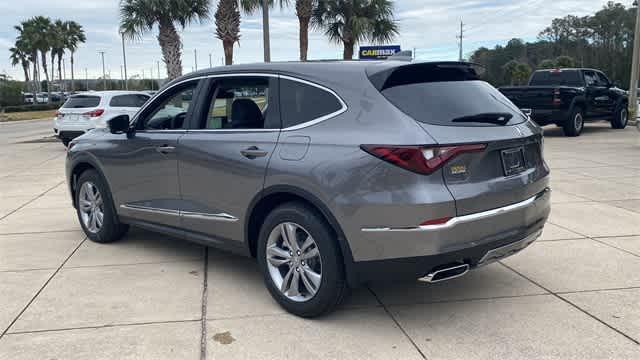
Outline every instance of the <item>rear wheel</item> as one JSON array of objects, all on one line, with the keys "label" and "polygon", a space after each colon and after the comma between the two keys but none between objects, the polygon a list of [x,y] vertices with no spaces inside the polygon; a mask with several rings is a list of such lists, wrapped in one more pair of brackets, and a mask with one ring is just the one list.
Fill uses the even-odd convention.
[{"label": "rear wheel", "polygon": [[119,222],[108,187],[102,177],[94,170],[87,170],[81,174],[78,180],[76,194],[76,208],[79,221],[85,233],[90,240],[101,243],[106,243],[118,240],[128,231],[128,225]]},{"label": "rear wheel", "polygon": [[568,119],[563,125],[563,131],[565,136],[574,137],[580,135],[584,127],[584,119],[582,109],[576,106],[572,111]]},{"label": "rear wheel", "polygon": [[626,126],[628,122],[628,111],[627,104],[624,104],[624,103],[619,105],[614,113],[613,117],[611,121],[611,127],[615,129],[624,129]]},{"label": "rear wheel", "polygon": [[304,317],[315,317],[332,311],[343,299],[348,291],[338,244],[329,226],[318,212],[300,203],[287,203],[273,210],[266,218],[260,232],[257,253],[258,260],[267,287],[274,299],[288,312]]}]

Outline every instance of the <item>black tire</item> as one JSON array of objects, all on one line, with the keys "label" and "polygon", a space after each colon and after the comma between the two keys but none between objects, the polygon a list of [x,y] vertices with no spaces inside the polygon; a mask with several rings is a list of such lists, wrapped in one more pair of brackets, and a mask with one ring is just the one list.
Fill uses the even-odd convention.
[{"label": "black tire", "polygon": [[[287,311],[298,316],[309,318],[315,317],[329,313],[337,307],[347,295],[349,290],[346,282],[343,261],[337,240],[331,228],[319,212],[302,203],[296,202],[290,202],[282,205],[273,210],[266,218],[261,228],[257,245],[257,257],[260,268],[263,274],[266,286],[274,299]],[[304,301],[295,301],[285,296],[275,284],[269,271],[267,256],[267,246],[268,238],[272,230],[284,223],[294,223],[304,228],[316,243],[321,259],[322,278],[314,296]]]},{"label": "black tire", "polygon": [[570,116],[567,119],[563,125],[563,132],[565,136],[571,137],[575,137],[580,135],[584,127],[584,117],[582,109],[579,107],[575,107],[571,112]]},{"label": "black tire", "polygon": [[617,106],[615,111],[613,117],[611,121],[611,127],[614,129],[624,129],[628,122],[628,109],[626,103],[622,103]]},{"label": "black tire", "polygon": [[[125,235],[129,228],[129,226],[120,222],[116,213],[110,191],[105,181],[96,170],[85,170],[79,177],[77,183],[77,187],[75,191],[76,209],[78,219],[85,233],[90,240],[99,243],[109,243],[120,239]],[[93,184],[98,191],[102,198],[103,221],[100,227],[97,231],[92,231],[88,228],[83,219],[80,200],[82,187],[86,183]]]}]

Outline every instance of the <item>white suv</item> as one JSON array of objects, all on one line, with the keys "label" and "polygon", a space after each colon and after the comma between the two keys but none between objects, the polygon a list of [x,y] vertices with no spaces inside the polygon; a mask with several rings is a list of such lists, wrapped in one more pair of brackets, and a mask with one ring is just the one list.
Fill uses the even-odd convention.
[{"label": "white suv", "polygon": [[98,91],[94,92],[86,92],[70,96],[60,109],[56,113],[54,120],[54,131],[56,135],[66,147],[73,138],[81,135],[90,130],[96,128],[102,128],[106,127],[106,122],[116,116],[126,114],[132,117],[138,110],[150,97],[147,93],[134,91]]}]

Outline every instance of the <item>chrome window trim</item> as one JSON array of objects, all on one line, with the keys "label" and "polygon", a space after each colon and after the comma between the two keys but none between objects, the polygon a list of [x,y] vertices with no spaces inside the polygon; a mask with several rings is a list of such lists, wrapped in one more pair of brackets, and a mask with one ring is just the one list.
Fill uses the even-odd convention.
[{"label": "chrome window trim", "polygon": [[145,212],[148,213],[169,215],[180,216],[205,220],[221,221],[232,222],[238,221],[239,219],[227,213],[209,213],[195,212],[175,210],[172,209],[158,208],[143,206],[130,204],[123,204],[119,207],[123,209]]},{"label": "chrome window trim", "polygon": [[527,207],[533,204],[541,197],[551,191],[547,188],[541,192],[523,201],[497,208],[485,211],[451,218],[445,224],[428,225],[424,225],[412,227],[366,227],[361,229],[362,232],[422,232],[437,231],[452,228],[459,224],[480,220],[500,215]]},{"label": "chrome window trim", "polygon": [[[181,131],[197,133],[202,132],[217,132],[221,133],[230,132],[239,132],[243,133],[250,132],[266,132],[293,131],[309,127],[342,114],[348,110],[346,102],[333,90],[325,86],[303,79],[288,75],[284,75],[271,73],[261,73],[235,73],[213,74],[200,76],[182,80],[163,90],[155,94],[152,98],[158,97],[177,86],[187,82],[211,78],[232,77],[274,77],[294,81],[318,88],[329,93],[335,97],[341,105],[340,109],[336,111],[294,126],[280,129],[185,129]],[[132,125],[138,121],[138,114],[142,113],[151,104],[146,102],[133,117],[130,123]],[[153,130],[159,132],[176,131],[178,130]]]}]

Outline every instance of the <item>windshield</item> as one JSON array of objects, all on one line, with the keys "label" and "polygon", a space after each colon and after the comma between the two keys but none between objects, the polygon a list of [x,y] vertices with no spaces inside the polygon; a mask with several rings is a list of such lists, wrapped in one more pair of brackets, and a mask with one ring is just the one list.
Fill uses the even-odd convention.
[{"label": "windshield", "polygon": [[518,124],[527,120],[519,109],[490,84],[479,80],[470,81],[447,81],[407,84],[386,89],[381,92],[390,102],[417,121],[435,125],[458,126],[497,126]]},{"label": "windshield", "polygon": [[583,86],[579,71],[577,70],[550,70],[546,71],[536,71],[533,75],[529,83],[530,86],[573,86],[578,87]]},{"label": "windshield", "polygon": [[100,96],[79,95],[71,97],[64,103],[63,108],[90,108],[97,107],[100,102]]}]

